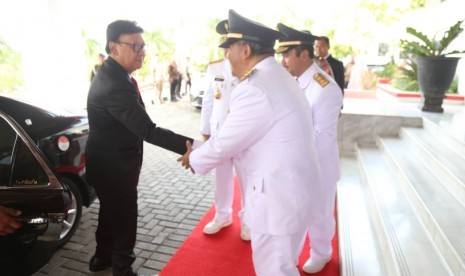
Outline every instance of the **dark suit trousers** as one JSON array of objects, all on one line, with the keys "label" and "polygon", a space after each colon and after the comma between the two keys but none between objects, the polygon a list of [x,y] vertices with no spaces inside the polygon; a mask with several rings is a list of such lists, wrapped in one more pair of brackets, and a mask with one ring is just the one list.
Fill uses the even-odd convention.
[{"label": "dark suit trousers", "polygon": [[172,81],[174,82],[170,82],[170,100],[176,100],[176,92],[177,84],[177,80]]},{"label": "dark suit trousers", "polygon": [[137,195],[137,179],[134,183],[130,183],[123,181],[110,181],[95,185],[95,189],[100,202],[100,206],[98,224],[96,235],[97,248],[95,255],[100,258],[105,259],[111,258],[112,261],[113,275],[118,276],[134,275],[131,265],[135,260],[133,249],[135,245],[137,229],[137,218],[138,214]]}]

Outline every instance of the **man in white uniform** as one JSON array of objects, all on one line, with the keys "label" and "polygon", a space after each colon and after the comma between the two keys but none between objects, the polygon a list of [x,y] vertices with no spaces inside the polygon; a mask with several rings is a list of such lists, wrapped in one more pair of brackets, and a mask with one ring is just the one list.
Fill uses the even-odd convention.
[{"label": "man in white uniform", "polygon": [[221,129],[201,146],[179,159],[186,166],[201,174],[205,174],[225,161],[233,158],[237,170],[247,186],[244,220],[250,228],[253,263],[256,274],[260,276],[296,276],[300,274],[294,262],[299,256],[299,246],[308,226],[308,222],[319,219],[320,210],[311,208],[313,202],[320,200],[322,193],[319,167],[313,141],[313,128],[310,110],[304,96],[296,82],[274,58],[274,46],[276,39],[284,34],[243,17],[230,9],[228,20],[228,38],[220,47],[229,48],[228,56],[232,69],[232,74],[240,79],[240,84],[231,92],[230,111]]},{"label": "man in white uniform", "polygon": [[[240,80],[232,75],[231,66],[227,58],[221,60],[210,63],[207,70],[209,79],[208,86],[203,97],[201,116],[201,132],[205,141],[209,139],[211,135],[215,136],[223,124],[228,114],[231,92]],[[205,234],[214,234],[218,232],[223,228],[232,224],[232,205],[234,189],[233,181],[234,173],[232,159],[225,161],[215,169],[215,207],[216,211],[214,219],[205,226],[203,230]],[[220,21],[215,29],[222,35],[222,39],[226,39],[227,32],[225,28],[227,20]],[[250,240],[250,234],[246,225],[242,223],[241,232],[241,238],[244,240]],[[241,201],[245,198],[244,193],[245,189],[241,187],[242,196]],[[224,47],[224,54],[226,58],[228,49]],[[242,210],[238,213],[242,218]]]},{"label": "man in white uniform", "polygon": [[279,40],[277,52],[282,54],[282,64],[292,76],[296,77],[300,87],[304,92],[309,104],[312,114],[314,130],[314,141],[316,150],[321,168],[324,191],[323,199],[312,204],[322,204],[323,216],[321,220],[309,224],[309,238],[311,246],[310,259],[303,265],[303,270],[308,273],[316,273],[322,270],[332,257],[332,248],[331,241],[335,233],[334,209],[337,183],[340,177],[338,144],[337,143],[337,124],[343,100],[343,95],[337,83],[314,62],[313,45],[316,37],[309,32],[295,30],[279,22],[277,29],[288,36]]}]

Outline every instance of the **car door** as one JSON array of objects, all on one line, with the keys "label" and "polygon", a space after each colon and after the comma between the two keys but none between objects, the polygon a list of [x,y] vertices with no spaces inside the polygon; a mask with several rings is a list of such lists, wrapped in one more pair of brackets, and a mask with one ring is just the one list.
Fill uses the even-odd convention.
[{"label": "car door", "polygon": [[69,191],[63,189],[63,185],[54,173],[45,157],[18,124],[4,113],[0,111],[0,205],[21,210],[22,215],[17,219],[22,223],[22,227],[12,234],[5,236],[0,236],[0,275],[29,275],[38,270],[46,264],[56,249],[62,228],[63,221],[66,217],[70,202],[70,196]]}]

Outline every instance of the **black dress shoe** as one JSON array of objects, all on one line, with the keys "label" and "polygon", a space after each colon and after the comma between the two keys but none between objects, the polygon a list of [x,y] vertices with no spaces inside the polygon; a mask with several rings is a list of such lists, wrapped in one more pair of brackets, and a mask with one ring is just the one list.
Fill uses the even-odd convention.
[{"label": "black dress shoe", "polygon": [[111,260],[102,259],[97,257],[94,255],[91,259],[89,263],[89,270],[93,272],[101,271],[102,270],[106,268],[111,266],[112,264]]}]

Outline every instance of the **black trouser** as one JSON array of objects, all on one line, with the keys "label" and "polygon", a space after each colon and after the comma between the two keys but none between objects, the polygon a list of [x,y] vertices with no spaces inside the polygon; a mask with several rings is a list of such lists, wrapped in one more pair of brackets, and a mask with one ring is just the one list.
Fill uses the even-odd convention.
[{"label": "black trouser", "polygon": [[177,97],[181,98],[180,89],[181,91],[182,82],[182,78],[178,78],[176,83],[175,94]]},{"label": "black trouser", "polygon": [[99,199],[100,203],[99,215],[96,236],[97,247],[95,256],[104,260],[111,258],[113,271],[113,275],[120,276],[134,275],[131,265],[135,260],[135,256],[133,250],[136,242],[138,209],[137,202],[137,181],[134,183],[106,183],[102,185],[96,185],[95,190]]},{"label": "black trouser", "polygon": [[177,80],[173,80],[175,81],[170,82],[170,97],[171,101],[177,100],[176,99],[176,92],[177,84]]}]

